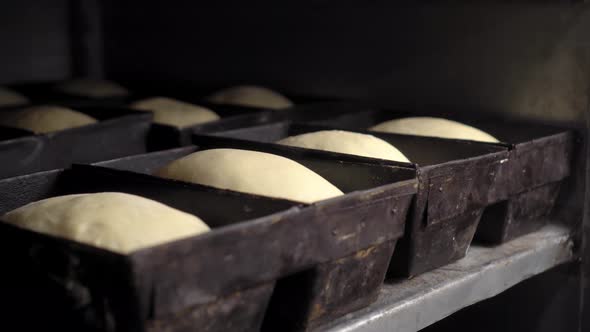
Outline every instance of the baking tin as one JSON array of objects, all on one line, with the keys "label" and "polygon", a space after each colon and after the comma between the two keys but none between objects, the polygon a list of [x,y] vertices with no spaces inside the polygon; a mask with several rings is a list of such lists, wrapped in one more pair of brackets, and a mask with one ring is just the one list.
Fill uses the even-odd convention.
[{"label": "baking tin", "polygon": [[[570,175],[573,149],[576,140],[574,131],[569,128],[550,125],[518,119],[504,118],[484,112],[477,112],[477,117],[472,113],[442,110],[425,110],[399,111],[365,106],[357,112],[350,112],[336,116],[328,120],[315,121],[315,123],[354,129],[365,129],[385,121],[397,118],[413,116],[432,116],[446,118],[474,126],[496,137],[502,142],[496,145],[507,147],[510,151],[508,161],[494,185],[494,191],[505,197],[482,215],[482,228],[474,235],[477,241],[490,244],[499,244],[538,229],[544,225],[554,206],[559,193],[559,185]],[[541,216],[537,211],[544,211]]]},{"label": "baking tin", "polygon": [[[83,107],[73,104],[61,104],[96,118],[99,122],[90,125],[44,134],[37,134],[24,130],[4,127],[0,127],[0,137],[18,136],[16,138],[0,141],[0,178],[3,178],[46,170],[63,168],[75,163],[86,163],[117,158],[123,156],[142,153],[146,152],[146,142],[152,116],[151,114],[122,108]],[[12,112],[19,108],[2,108],[0,112]]]},{"label": "baking tin", "polygon": [[[407,193],[400,202],[397,192],[415,191],[415,171],[411,168],[366,164],[364,158],[349,158],[343,161],[336,155],[284,148],[279,151],[265,150],[293,159],[316,172],[348,194],[341,197],[313,204],[309,207],[322,219],[339,220],[351,220],[344,230],[334,229],[330,231],[331,237],[340,237],[347,242],[353,240],[355,231],[369,232],[373,227],[378,227],[381,231],[364,234],[365,240],[380,243],[369,248],[363,245],[363,254],[358,252],[322,266],[310,267],[293,266],[289,272],[282,275],[275,290],[264,326],[264,330],[275,329],[278,325],[282,329],[309,329],[323,322],[371,303],[375,298],[385,275],[395,244],[391,236],[392,232],[396,234],[395,238],[401,236],[411,198]],[[196,148],[186,148],[167,151],[150,156],[158,156],[159,163],[148,157],[134,156],[121,159],[114,164],[111,162],[100,165],[141,172],[150,173],[182,154],[192,152]],[[294,288],[299,290],[308,288],[309,292],[302,292],[299,297],[293,298],[288,293]],[[216,146],[204,144],[200,148],[210,148]],[[364,272],[351,273],[356,270]],[[347,267],[344,274],[343,266]]]}]

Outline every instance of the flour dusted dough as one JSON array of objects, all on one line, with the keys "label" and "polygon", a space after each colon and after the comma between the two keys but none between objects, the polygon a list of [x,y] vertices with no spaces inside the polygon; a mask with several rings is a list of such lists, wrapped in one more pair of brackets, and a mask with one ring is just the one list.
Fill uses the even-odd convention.
[{"label": "flour dusted dough", "polygon": [[153,97],[134,102],[130,106],[134,109],[144,111],[151,111],[154,115],[154,122],[156,123],[178,127],[180,128],[193,125],[214,121],[220,118],[216,113],[206,108],[188,103],[164,97]]},{"label": "flour dusted dough", "polygon": [[92,124],[97,122],[97,120],[85,114],[67,108],[56,106],[35,106],[16,111],[0,113],[0,124],[7,126],[29,130],[38,133],[45,133],[57,131]]},{"label": "flour dusted dough", "polygon": [[370,157],[403,162],[409,162],[405,155],[392,145],[383,140],[371,135],[337,130],[325,130],[288,137],[278,141],[277,144],[306,148]]},{"label": "flour dusted dough", "polygon": [[104,80],[82,79],[69,80],[58,85],[57,89],[62,92],[72,95],[93,98],[124,97],[128,95],[129,93],[127,89],[116,83]]},{"label": "flour dusted dough", "polygon": [[257,86],[238,86],[222,90],[209,97],[209,101],[220,104],[228,104],[275,109],[280,109],[287,108],[293,105],[291,101],[282,95],[276,92],[266,88]]},{"label": "flour dusted dough", "polygon": [[16,226],[38,232],[72,240],[121,253],[128,253],[144,248],[209,231],[209,227],[197,217],[143,197],[123,193],[111,192],[104,193],[68,195],[50,198],[28,204],[5,214],[0,219]]},{"label": "flour dusted dough", "polygon": [[4,107],[17,106],[23,105],[29,103],[29,100],[24,96],[8,88],[0,87],[0,107]]},{"label": "flour dusted dough", "polygon": [[376,131],[423,136],[427,136],[445,138],[461,139],[485,142],[499,142],[496,138],[481,130],[458,122],[441,118],[429,117],[409,117],[407,118],[397,119],[384,122],[369,129]]},{"label": "flour dusted dough", "polygon": [[157,176],[206,185],[218,188],[272,197],[288,199],[299,202],[310,203],[344,194],[340,190],[319,175],[300,164],[284,157],[262,152],[233,149],[213,149],[209,150],[199,151],[172,162],[157,172]]}]

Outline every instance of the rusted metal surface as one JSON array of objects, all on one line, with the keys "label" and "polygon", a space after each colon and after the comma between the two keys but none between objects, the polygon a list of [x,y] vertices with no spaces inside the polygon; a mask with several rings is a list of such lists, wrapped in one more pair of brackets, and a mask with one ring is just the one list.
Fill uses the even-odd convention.
[{"label": "rusted metal surface", "polygon": [[382,287],[377,301],[366,308],[342,317],[316,329],[316,331],[333,332],[379,332],[384,331],[415,332],[438,321],[463,308],[496,295],[526,279],[574,259],[570,234],[567,229],[559,226],[552,225],[496,247],[486,247],[472,246],[465,258],[454,263],[431,272],[426,273],[412,279],[389,281]]},{"label": "rusted metal surface", "polygon": [[361,250],[352,255],[321,264],[283,279],[279,280],[269,306],[269,310],[262,331],[304,331],[311,330],[316,326],[368,305],[374,301],[383,282],[396,240],[388,242]]},{"label": "rusted metal surface", "polygon": [[486,209],[476,233],[475,238],[477,241],[489,244],[499,244],[536,230],[542,228],[547,220],[545,217],[550,214],[559,193],[561,182],[554,182],[513,196],[508,200],[502,201]]},{"label": "rusted metal surface", "polygon": [[510,160],[512,164],[509,183],[512,185],[510,191],[512,193],[520,193],[542,185],[562,180],[570,175],[573,145],[573,132],[565,131],[562,133],[537,139],[522,143],[514,144]]},{"label": "rusted metal surface", "polygon": [[[0,188],[8,203],[0,213],[25,203],[52,195],[85,192],[122,191],[147,197],[199,216],[215,229],[210,233],[141,250],[128,255],[120,255],[70,241],[38,234],[6,225],[0,225],[2,242],[8,252],[14,253],[20,263],[14,265],[14,271],[27,271],[36,266],[57,266],[33,274],[37,279],[24,284],[15,282],[9,284],[23,294],[35,289],[35,296],[57,294],[65,301],[55,305],[55,317],[67,317],[72,330],[89,327],[106,331],[185,331],[191,326],[203,326],[211,331],[224,331],[230,326],[254,327],[262,323],[262,316],[270,297],[270,289],[276,281],[307,269],[318,271],[302,303],[306,308],[315,307],[316,311],[303,311],[297,324],[306,325],[353,310],[372,301],[383,280],[395,241],[402,235],[408,209],[416,188],[413,170],[335,160],[331,158],[308,157],[310,166],[325,172],[332,170],[335,185],[354,174],[359,175],[345,190],[348,195],[306,206],[287,201],[243,194],[153,177],[145,174],[94,166],[75,166],[69,170],[44,173],[19,179],[0,180]],[[129,168],[133,157],[103,166]],[[146,162],[146,156],[137,156],[138,160],[149,166],[134,167],[140,170],[157,167],[154,161]],[[21,305],[9,310],[17,320],[26,312]],[[170,155],[155,152],[154,156],[162,165],[170,160]],[[190,148],[170,151],[173,156],[191,152]],[[50,280],[62,280],[52,287],[43,286]],[[57,318],[49,321],[68,331]],[[48,321],[40,320],[39,325],[48,326]],[[32,256],[32,252],[53,253]],[[49,304],[41,301],[38,309]],[[41,245],[42,250],[30,250]],[[237,310],[241,315],[230,316]],[[280,303],[288,308],[291,303]],[[12,250],[14,242],[20,244]]]},{"label": "rusted metal surface", "polygon": [[468,250],[483,212],[479,209],[429,225],[424,225],[421,218],[412,218],[407,225],[406,231],[397,248],[390,265],[388,276],[392,278],[416,276],[439,267],[446,265],[464,257]]},{"label": "rusted metal surface", "polygon": [[244,291],[236,292],[206,305],[196,306],[173,314],[167,317],[163,317],[149,321],[146,325],[146,331],[151,332],[204,331],[204,332],[217,331],[256,332],[260,330],[262,320],[264,316],[268,301],[273,291],[274,282],[270,282],[263,285],[252,288]]}]

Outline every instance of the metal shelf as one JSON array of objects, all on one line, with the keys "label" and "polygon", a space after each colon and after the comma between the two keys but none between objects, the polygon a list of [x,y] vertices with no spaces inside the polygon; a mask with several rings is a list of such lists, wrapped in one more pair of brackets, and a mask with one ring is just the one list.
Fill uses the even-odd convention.
[{"label": "metal shelf", "polygon": [[496,295],[524,280],[573,259],[572,242],[568,230],[560,226],[551,225],[541,230],[497,247],[472,246],[469,251],[467,257],[455,263],[409,280],[387,282],[382,289],[376,302],[367,308],[345,316],[319,329],[319,331],[340,332],[379,332],[383,331],[414,332],[426,327],[465,307]]}]

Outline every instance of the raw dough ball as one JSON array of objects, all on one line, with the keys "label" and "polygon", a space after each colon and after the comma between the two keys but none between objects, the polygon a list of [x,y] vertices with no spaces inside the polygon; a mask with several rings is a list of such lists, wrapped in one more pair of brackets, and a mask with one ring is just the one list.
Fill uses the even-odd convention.
[{"label": "raw dough ball", "polygon": [[237,87],[228,88],[217,92],[208,98],[212,102],[220,104],[229,104],[245,106],[266,108],[273,109],[280,109],[287,108],[293,105],[291,101],[282,95],[267,88],[256,86],[235,86]]},{"label": "raw dough ball", "polygon": [[121,253],[129,253],[133,251],[209,231],[209,227],[197,217],[152,200],[142,197],[123,193],[111,192],[103,193],[67,195],[50,198],[28,204],[5,214],[1,219],[16,226],[47,234],[72,240]]},{"label": "raw dough ball", "polygon": [[164,97],[153,97],[134,102],[129,106],[132,108],[137,110],[154,112],[154,122],[156,123],[178,127],[184,127],[213,121],[218,120],[220,117],[212,111],[206,108],[188,103]]},{"label": "raw dough ball", "polygon": [[368,157],[405,162],[410,162],[397,148],[383,140],[371,135],[337,130],[325,130],[288,137],[278,141],[277,144],[306,148],[322,150]]},{"label": "raw dough ball", "polygon": [[210,150],[199,151],[174,161],[158,171],[156,175],[167,178],[196,183],[223,189],[226,189],[253,194],[287,199],[299,202],[310,203],[344,194],[340,190],[319,175],[300,164],[284,157],[262,152],[233,149],[212,149]]},{"label": "raw dough ball", "polygon": [[29,100],[24,96],[10,89],[0,87],[0,107],[4,107],[17,106],[23,105],[29,103]]},{"label": "raw dough ball", "polygon": [[370,130],[385,132],[423,136],[469,140],[485,142],[499,142],[496,138],[476,128],[454,121],[441,118],[429,117],[409,117],[407,118],[397,119],[384,122],[370,128]]},{"label": "raw dough ball", "polygon": [[0,124],[3,125],[32,131],[36,133],[45,133],[63,130],[67,129],[96,123],[97,120],[85,114],[67,108],[56,106],[35,106],[16,111],[0,113]]},{"label": "raw dough ball", "polygon": [[104,80],[80,79],[76,79],[74,80],[66,81],[57,86],[57,89],[62,92],[72,95],[93,98],[123,97],[128,95],[129,93],[127,89],[116,83]]}]

